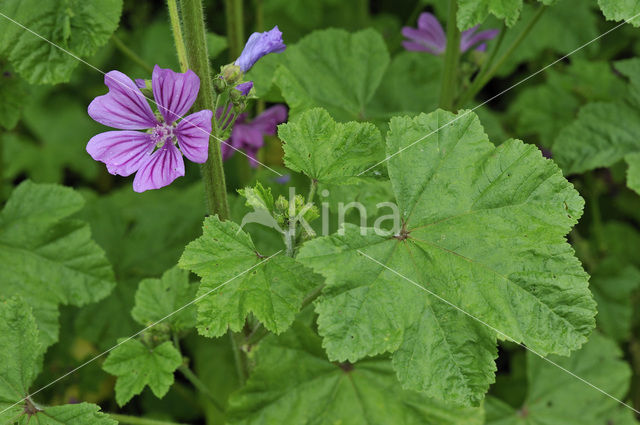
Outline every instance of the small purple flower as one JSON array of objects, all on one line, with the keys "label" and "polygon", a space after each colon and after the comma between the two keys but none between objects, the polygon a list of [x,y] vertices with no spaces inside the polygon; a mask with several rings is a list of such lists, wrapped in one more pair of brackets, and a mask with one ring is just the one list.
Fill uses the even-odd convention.
[{"label": "small purple flower", "polygon": [[282,38],[282,33],[276,25],[272,30],[263,33],[255,32],[250,36],[241,54],[234,63],[244,72],[247,72],[260,58],[270,53],[280,53],[284,51],[286,47]]},{"label": "small purple flower", "polygon": [[[406,50],[415,51],[422,51],[437,55],[442,54],[446,49],[446,35],[441,25],[435,16],[429,13],[423,13],[419,16],[418,23],[418,28],[403,27],[402,34],[409,39],[402,42]],[[481,51],[487,50],[484,42],[495,38],[498,34],[500,30],[488,30],[478,32],[478,25],[461,33],[460,48],[461,52],[465,52],[472,48]]]},{"label": "small purple flower", "polygon": [[226,144],[221,144],[223,159],[226,160],[232,156],[235,150],[232,148],[244,150],[249,158],[250,166],[257,167],[256,157],[259,150],[264,144],[264,135],[276,135],[277,125],[286,121],[288,113],[286,107],[282,105],[276,105],[267,109],[248,124],[246,121],[246,114],[240,114],[233,128],[229,139]]},{"label": "small purple flower", "polygon": [[[105,163],[109,172],[115,175],[127,176],[136,173],[133,183],[134,191],[141,192],[166,186],[185,173],[183,155],[193,162],[204,163],[207,159],[213,112],[209,110],[203,110],[189,115],[176,124],[177,120],[191,108],[198,94],[200,83],[198,76],[190,70],[185,73],[177,73],[169,69],[163,69],[155,65],[152,76],[153,94],[162,118],[155,116],[145,97],[131,79],[119,71],[110,71],[105,76],[105,85],[110,89],[107,94],[96,97],[88,107],[88,114],[98,123],[126,131],[108,131],[94,136],[88,143],[86,149],[93,159]],[[145,132],[131,130],[147,130]]]},{"label": "small purple flower", "polygon": [[253,81],[249,81],[244,83],[239,84],[234,88],[239,91],[240,91],[243,96],[247,96],[251,90],[253,86]]}]

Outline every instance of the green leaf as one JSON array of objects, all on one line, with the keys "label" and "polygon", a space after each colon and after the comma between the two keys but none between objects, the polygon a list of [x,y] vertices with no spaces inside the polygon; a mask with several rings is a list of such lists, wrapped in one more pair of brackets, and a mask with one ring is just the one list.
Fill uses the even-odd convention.
[{"label": "green leaf", "polygon": [[383,143],[379,131],[373,124],[352,122],[344,124],[336,123],[326,110],[316,108],[302,114],[292,122],[279,126],[278,136],[284,141],[284,160],[287,167],[295,171],[302,172],[315,181],[326,184],[346,184],[360,173],[383,158]]},{"label": "green leaf", "polygon": [[6,0],[0,6],[0,12],[39,35],[38,37],[7,19],[0,20],[0,54],[8,58],[17,72],[31,84],[55,84],[68,81],[74,68],[79,64],[79,60],[55,46],[56,45],[81,58],[86,58],[96,53],[108,40],[117,27],[122,9],[122,0],[52,0],[44,2],[36,0]]},{"label": "green leaf", "polygon": [[636,16],[636,15],[640,14],[640,2],[637,0],[598,0],[598,4],[607,20],[620,21],[628,21],[635,27],[640,27],[640,17]]},{"label": "green leaf", "polygon": [[10,130],[14,128],[18,122],[21,115],[23,104],[28,92],[26,85],[10,68],[3,66],[0,60],[0,98],[3,100],[0,103],[0,127]]},{"label": "green leaf", "polygon": [[[543,425],[549,424],[578,425],[601,425],[605,424],[628,425],[636,424],[632,411],[566,372],[533,354],[528,351],[527,359],[528,393],[523,405],[516,409],[497,399],[491,397],[487,399],[487,425],[512,425],[520,424]],[[618,399],[623,399],[629,387],[631,371],[628,365],[621,359],[622,353],[614,342],[594,332],[589,342],[580,350],[574,353],[570,358],[553,356],[549,359]]]},{"label": "green leaf", "polygon": [[389,360],[373,359],[354,364],[336,364],[328,361],[322,349],[320,340],[306,325],[296,322],[290,330],[281,336],[270,336],[263,341],[253,354],[257,365],[246,386],[230,398],[229,423],[236,425],[255,425],[269,423],[279,423],[287,417],[287,423],[323,425],[341,424],[358,425],[375,425],[392,424],[415,425],[479,425],[483,423],[483,413],[481,409],[461,409],[442,404],[416,392],[403,390],[395,378]]},{"label": "green leaf", "polygon": [[173,313],[186,305],[194,299],[197,286],[189,283],[189,273],[176,267],[164,272],[161,279],[146,279],[141,281],[135,296],[135,305],[132,311],[133,318],[140,324],[145,326],[164,319],[171,314],[163,323],[169,323],[174,331],[186,330],[195,326],[195,306],[191,305],[174,314]]},{"label": "green leaf", "polygon": [[208,32],[206,35],[206,39],[209,57],[213,59],[217,58],[228,46],[227,37],[219,35],[214,33]]},{"label": "green leaf", "polygon": [[42,366],[44,350],[43,346],[38,342],[38,329],[30,307],[21,298],[12,298],[7,300],[0,299],[0,383],[0,411],[8,410],[0,415],[0,421],[4,423],[21,414],[24,408],[24,402],[10,408],[9,407],[29,394],[29,388],[37,376]]},{"label": "green leaf", "polygon": [[367,107],[379,85],[389,63],[389,55],[383,39],[375,30],[367,29],[351,34],[343,30],[329,29],[314,32],[288,48],[280,60],[281,65],[276,70],[274,80],[281,90],[282,94],[290,108],[292,117],[304,110],[319,106],[327,109],[334,118],[340,121],[362,120],[367,117]]},{"label": "green leaf", "polygon": [[457,24],[460,30],[465,30],[484,22],[490,14],[491,14],[502,20],[504,20],[507,26],[513,26],[516,22],[522,9],[522,0],[458,0],[459,7],[457,17]]},{"label": "green leaf", "polygon": [[7,300],[0,300],[0,383],[0,422],[5,423],[16,423],[22,425],[33,423],[47,425],[83,425],[87,424],[106,425],[117,425],[115,421],[99,411],[99,406],[86,403],[48,407],[40,407],[30,400],[18,402],[29,395],[29,389],[42,367],[43,357],[45,347],[39,342],[38,329],[30,307],[18,297]]},{"label": "green leaf", "polygon": [[0,289],[4,296],[20,295],[29,300],[38,324],[42,344],[48,346],[57,340],[58,324],[58,308],[60,304],[80,306],[103,299],[110,293],[114,286],[113,271],[102,250],[92,240],[88,224],[68,217],[81,209],[84,203],[82,197],[71,189],[56,185],[36,184],[26,181],[16,188],[0,214],[0,265]]},{"label": "green leaf", "polygon": [[229,329],[237,332],[241,330],[250,311],[264,324],[265,328],[275,333],[280,333],[287,329],[293,321],[302,304],[304,296],[319,283],[315,275],[295,260],[282,254],[277,254],[265,261],[265,257],[256,251],[251,237],[236,224],[230,221],[222,222],[215,216],[204,219],[203,235],[187,246],[179,262],[180,267],[190,270],[203,279],[197,294],[199,297],[210,294],[198,301],[198,330],[200,334],[210,337],[219,337]]},{"label": "green leaf", "polygon": [[625,161],[628,165],[627,176],[627,183],[628,187],[635,191],[636,193],[640,194],[640,152],[635,152],[625,156]]},{"label": "green leaf", "polygon": [[265,210],[271,214],[274,214],[274,198],[270,187],[265,187],[258,181],[254,187],[248,187],[238,190],[238,193],[246,199],[246,206],[250,206],[257,210]]},{"label": "green leaf", "polygon": [[[414,118],[393,118],[387,138],[388,155],[407,149],[389,159],[389,172],[403,223],[403,231],[394,236],[376,235],[373,230],[346,226],[342,234],[310,240],[302,247],[298,258],[328,279],[322,297],[316,302],[319,330],[331,360],[353,360],[390,351],[400,380],[406,387],[423,391],[436,398],[467,404],[477,404],[493,379],[496,333],[418,287],[425,288],[512,338],[540,352],[566,354],[582,345],[594,326],[595,304],[588,289],[587,276],[564,237],[582,214],[583,200],[552,161],[544,159],[537,148],[512,139],[496,148],[485,135],[477,117],[471,113],[436,112]],[[412,280],[406,281],[385,266]],[[430,136],[408,148],[426,134]]]},{"label": "green leaf", "polygon": [[117,376],[115,391],[118,405],[123,406],[136,395],[141,393],[144,387],[148,385],[156,397],[161,398],[167,393],[174,381],[174,372],[182,363],[182,356],[169,340],[153,348],[149,348],[139,340],[130,339],[120,345],[111,352],[103,364],[103,369],[110,374]]}]

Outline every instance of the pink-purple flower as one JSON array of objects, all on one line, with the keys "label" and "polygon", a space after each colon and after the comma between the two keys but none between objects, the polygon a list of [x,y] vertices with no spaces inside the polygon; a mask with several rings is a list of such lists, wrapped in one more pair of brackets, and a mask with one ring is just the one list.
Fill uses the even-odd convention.
[{"label": "pink-purple flower", "polygon": [[250,122],[246,122],[247,115],[244,113],[239,115],[234,125],[229,139],[226,144],[221,144],[223,159],[226,160],[232,156],[236,149],[244,151],[249,158],[250,165],[256,168],[258,164],[256,160],[258,151],[264,144],[264,135],[275,135],[277,130],[277,125],[286,121],[288,113],[286,107],[282,105],[274,105],[263,112]]},{"label": "pink-purple flower", "polygon": [[253,81],[249,81],[237,85],[235,88],[237,90],[244,96],[247,96],[253,87]]},{"label": "pink-purple flower", "polygon": [[[430,13],[423,13],[419,16],[418,23],[418,28],[407,27],[403,27],[402,34],[409,39],[402,42],[406,50],[415,51],[422,51],[437,55],[442,54],[446,49],[446,35],[441,25],[435,16]],[[460,48],[461,52],[465,52],[473,48],[480,51],[486,50],[486,42],[498,36],[499,30],[487,30],[478,32],[478,25],[461,33]]]},{"label": "pink-purple flower", "polygon": [[88,113],[98,123],[122,130],[104,132],[93,137],[88,143],[86,149],[93,159],[105,163],[109,172],[115,175],[127,176],[136,173],[133,183],[134,191],[141,192],[166,186],[185,173],[183,155],[193,162],[204,163],[207,159],[213,112],[209,110],[203,110],[189,115],[178,121],[191,108],[197,97],[200,85],[199,77],[191,69],[185,73],[177,73],[169,69],[163,69],[155,65],[152,76],[152,91],[160,114],[156,116],[138,86],[126,75],[118,71],[110,71],[105,76],[105,85],[110,89],[107,94],[96,97],[88,107]]},{"label": "pink-purple flower", "polygon": [[261,33],[255,32],[250,36],[241,54],[236,60],[234,64],[238,66],[243,72],[247,72],[260,58],[270,53],[282,53],[286,48],[282,38],[282,33],[276,25],[272,30]]}]

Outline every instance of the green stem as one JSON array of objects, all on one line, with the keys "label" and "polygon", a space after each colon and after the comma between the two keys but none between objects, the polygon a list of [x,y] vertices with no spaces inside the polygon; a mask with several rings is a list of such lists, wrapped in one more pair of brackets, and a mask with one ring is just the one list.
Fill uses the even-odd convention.
[{"label": "green stem", "polygon": [[174,422],[163,421],[140,417],[111,413],[107,414],[113,419],[117,421],[121,424],[134,425],[181,425],[181,424]]},{"label": "green stem", "polygon": [[197,376],[189,367],[183,364],[178,368],[183,375],[200,393],[204,395],[213,406],[221,412],[225,411],[224,407],[219,403],[213,395],[208,388]]},{"label": "green stem", "polygon": [[118,50],[147,72],[152,73],[153,68],[149,65],[132,50],[124,44],[120,38],[113,33],[111,37],[114,44]]},{"label": "green stem", "polygon": [[[184,37],[189,68],[200,77],[201,85],[199,94],[194,106],[196,110],[210,109],[215,112],[215,99],[210,69],[205,36],[205,30],[202,4],[201,0],[182,0],[182,14],[184,25]],[[217,214],[221,220],[229,219],[229,209],[227,199],[226,186],[219,139],[212,135],[210,139],[208,160],[202,167],[202,172],[207,200],[208,214]]]},{"label": "green stem", "polygon": [[227,33],[229,48],[229,53],[232,60],[235,60],[240,54],[244,46],[244,29],[243,6],[243,0],[225,0],[225,8],[227,27]]},{"label": "green stem", "polygon": [[238,340],[239,336],[235,334],[229,329],[228,333],[231,343],[237,375],[239,380],[240,386],[244,386],[248,375],[246,360],[238,345]]},{"label": "green stem", "polygon": [[460,106],[464,106],[474,98],[499,70],[506,61],[518,48],[535,26],[546,9],[546,6],[542,5],[531,19],[525,28],[511,44],[490,69],[484,73],[478,75],[467,92],[464,97],[459,103]]},{"label": "green stem", "polygon": [[312,203],[313,203],[318,184],[318,181],[314,179],[311,180],[310,188],[307,199],[307,204]]},{"label": "green stem", "polygon": [[444,62],[444,69],[439,107],[450,111],[453,108],[456,92],[458,68],[460,56],[460,41],[461,33],[457,26],[457,16],[458,4],[457,0],[449,0],[449,10],[447,22],[447,41]]},{"label": "green stem", "polygon": [[176,50],[180,67],[183,73],[188,70],[188,63],[185,45],[182,33],[176,0],[167,0],[167,2],[170,19]]}]

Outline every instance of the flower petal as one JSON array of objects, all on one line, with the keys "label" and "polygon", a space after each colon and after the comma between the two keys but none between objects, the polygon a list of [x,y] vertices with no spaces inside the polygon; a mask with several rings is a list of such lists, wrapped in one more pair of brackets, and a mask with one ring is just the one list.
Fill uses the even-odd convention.
[{"label": "flower petal", "polygon": [[435,54],[440,54],[446,49],[446,40],[442,44],[428,32],[409,27],[403,27],[402,34],[411,40],[403,42],[408,44],[404,47],[408,50],[426,51]]},{"label": "flower petal", "polygon": [[460,47],[461,52],[465,52],[471,48],[485,41],[491,40],[499,34],[499,30],[487,30],[476,33],[478,26],[470,29],[463,32],[461,36]]},{"label": "flower petal", "polygon": [[88,114],[96,121],[104,125],[120,129],[131,130],[139,130],[151,128],[156,125],[157,121],[146,99],[139,89],[129,77],[118,71],[109,71],[105,76],[105,85],[109,88],[109,92],[104,95],[96,97],[91,103],[88,108]]},{"label": "flower petal", "polygon": [[284,105],[278,104],[267,109],[255,118],[249,125],[254,128],[265,134],[272,135],[276,134],[278,124],[280,124],[286,121],[288,116],[288,110]]},{"label": "flower petal", "polygon": [[91,138],[87,145],[86,149],[93,159],[105,163],[110,173],[115,175],[128,176],[136,171],[146,162],[148,157],[153,150],[154,144],[150,138],[149,134],[137,131],[107,131],[99,134]]},{"label": "flower petal", "polygon": [[244,96],[247,96],[251,90],[253,86],[253,81],[249,81],[237,85],[235,88],[237,90]]},{"label": "flower petal", "polygon": [[169,69],[162,69],[157,64],[154,68],[152,76],[152,85],[154,97],[160,111],[166,122],[170,124],[183,116],[191,108],[197,97],[200,85],[200,81],[198,76],[193,71],[189,70],[185,73],[177,73]]},{"label": "flower petal", "polygon": [[418,19],[418,29],[429,34],[429,36],[437,46],[444,48],[446,45],[446,35],[442,26],[434,15],[430,13],[422,13]]},{"label": "flower petal", "polygon": [[184,155],[193,162],[200,163],[205,163],[208,157],[209,138],[212,127],[212,119],[213,113],[209,110],[203,110],[190,115],[181,120],[174,132],[177,138],[180,149]]},{"label": "flower petal", "polygon": [[240,67],[243,72],[247,72],[260,58],[269,53],[281,53],[287,48],[282,39],[282,33],[276,25],[272,30],[261,33],[254,32],[249,38],[241,54],[237,59],[234,64]]},{"label": "flower petal", "polygon": [[165,143],[163,146],[151,155],[138,171],[135,176],[133,184],[133,190],[139,193],[147,190],[160,188],[168,185],[177,178],[185,174],[184,162],[182,156],[176,146],[171,143]]}]

